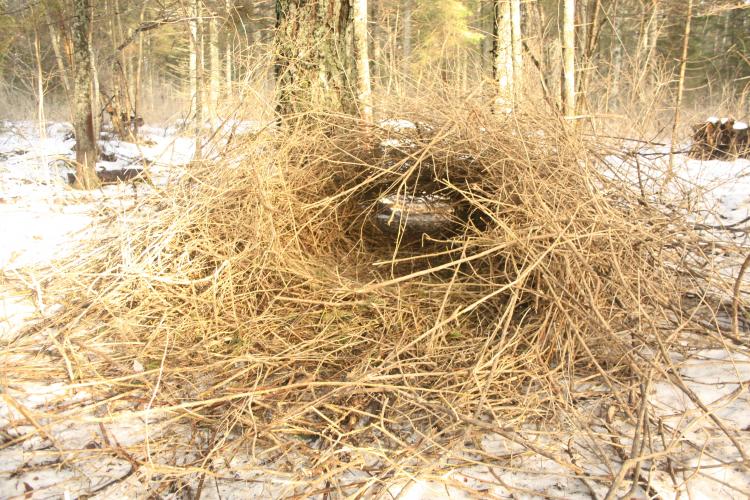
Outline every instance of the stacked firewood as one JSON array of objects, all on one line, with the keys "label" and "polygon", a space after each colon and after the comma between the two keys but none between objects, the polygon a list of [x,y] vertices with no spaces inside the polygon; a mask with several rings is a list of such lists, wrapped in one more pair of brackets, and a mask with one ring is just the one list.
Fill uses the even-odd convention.
[{"label": "stacked firewood", "polygon": [[720,159],[750,158],[750,131],[747,123],[736,121],[732,118],[720,118],[712,117],[703,123],[693,125],[693,141],[690,151],[690,156],[701,160]]}]

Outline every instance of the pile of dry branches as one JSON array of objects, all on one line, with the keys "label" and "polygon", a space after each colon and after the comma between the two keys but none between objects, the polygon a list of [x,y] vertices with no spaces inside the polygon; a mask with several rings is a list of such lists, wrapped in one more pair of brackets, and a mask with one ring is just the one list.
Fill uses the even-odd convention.
[{"label": "pile of dry branches", "polygon": [[[686,270],[686,264],[707,261],[694,228],[648,205],[638,194],[601,175],[601,159],[569,124],[533,110],[497,117],[471,101],[460,106],[437,103],[416,113],[400,112],[414,124],[367,125],[350,117],[311,113],[293,124],[232,140],[219,159],[193,165],[183,180],[157,199],[146,201],[149,215],[114,239],[96,244],[86,256],[68,265],[69,277],[57,283],[67,295],[65,311],[54,320],[61,331],[71,377],[112,393],[138,394],[147,409],[212,429],[215,450],[238,442],[285,448],[289,443],[315,450],[367,449],[380,459],[383,476],[397,463],[417,465],[423,453],[439,450],[461,436],[461,426],[472,425],[524,442],[507,429],[526,421],[556,426],[583,387],[605,387],[606,398],[632,418],[633,394],[645,378],[668,375],[664,363],[683,332],[719,335],[708,327],[717,301],[704,290],[728,287]],[[391,232],[375,221],[383,198],[437,196],[450,206],[449,230],[415,236],[407,234],[409,205],[403,206]]]}]

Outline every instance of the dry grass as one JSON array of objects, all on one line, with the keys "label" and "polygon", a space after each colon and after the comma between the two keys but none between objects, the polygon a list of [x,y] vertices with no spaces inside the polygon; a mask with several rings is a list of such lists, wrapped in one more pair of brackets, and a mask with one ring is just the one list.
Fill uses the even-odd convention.
[{"label": "dry grass", "polygon": [[[161,470],[165,477],[203,470],[208,459],[243,447],[300,451],[322,475],[311,478],[298,470],[291,476],[311,490],[328,488],[334,475],[348,468],[365,468],[365,455],[379,459],[361,489],[384,484],[404,467],[432,469],[434,456],[448,453],[470,426],[499,434],[580,473],[571,459],[541,450],[516,432],[525,423],[555,430],[574,412],[577,398],[585,394],[604,400],[635,426],[645,425],[639,402],[642,385],[661,377],[674,377],[668,358],[682,336],[691,333],[725,346],[717,316],[730,300],[732,283],[695,270],[710,259],[704,238],[690,224],[647,203],[636,189],[602,176],[602,155],[563,121],[531,107],[509,116],[492,116],[480,100],[436,94],[416,102],[398,101],[399,116],[427,126],[401,132],[361,123],[350,117],[310,112],[295,128],[269,129],[224,143],[220,159],[192,165],[188,176],[158,199],[147,200],[140,222],[117,237],[95,245],[67,266],[53,285],[66,302],[64,313],[44,325],[59,328],[55,343],[70,381],[111,397],[132,397],[141,415],[153,411],[210,431],[211,439],[190,468]],[[377,199],[384,195],[440,190],[458,209],[453,230],[432,240],[380,233],[371,222]],[[379,145],[387,138],[412,143],[384,153]],[[135,359],[146,371],[133,372]]]}]

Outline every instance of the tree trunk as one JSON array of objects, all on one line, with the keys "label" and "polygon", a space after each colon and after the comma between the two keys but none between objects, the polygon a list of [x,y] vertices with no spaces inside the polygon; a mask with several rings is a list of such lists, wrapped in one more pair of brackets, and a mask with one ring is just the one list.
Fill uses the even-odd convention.
[{"label": "tree trunk", "polygon": [[232,38],[233,29],[230,29],[232,26],[231,22],[233,9],[232,0],[225,0],[225,7],[227,23],[227,29],[225,29],[225,94],[227,97],[231,97],[233,92],[232,87],[232,73],[233,61]]},{"label": "tree trunk", "polygon": [[[397,27],[398,21],[397,15],[394,19],[392,16],[386,16],[386,36],[387,40],[385,45],[387,48],[387,64],[382,64],[381,69],[386,68],[388,77],[386,86],[386,94],[390,93],[394,83],[394,70],[396,67],[397,61],[398,31]],[[379,72],[381,79],[384,75],[385,71],[381,71]]]},{"label": "tree trunk", "polygon": [[198,40],[197,44],[198,52],[198,66],[199,98],[202,105],[201,111],[203,120],[210,118],[209,108],[210,92],[210,72],[207,71],[207,66],[210,62],[210,51],[206,52],[208,38],[207,33],[207,26],[204,19],[204,9],[203,0],[196,0],[196,7],[198,14],[197,18]]},{"label": "tree trunk", "polygon": [[[42,140],[46,139],[46,122],[44,108],[44,76],[42,62],[42,57],[40,47],[40,39],[38,29],[34,26],[34,51],[36,66],[37,94],[38,98],[37,103],[37,115],[39,132],[39,136]],[[42,149],[40,160],[40,166],[48,186],[50,183],[50,172],[48,167],[47,156]]]},{"label": "tree trunk", "polygon": [[367,0],[352,0],[353,19],[354,27],[354,48],[357,70],[357,95],[361,117],[367,122],[373,122],[372,96],[369,63],[368,38],[368,21]]},{"label": "tree trunk", "polygon": [[513,108],[513,64],[512,41],[511,10],[510,0],[495,0],[494,47],[495,54],[494,71],[498,94],[495,103],[495,112],[510,113]]},{"label": "tree trunk", "polygon": [[252,2],[251,10],[252,18],[249,24],[250,28],[250,36],[253,47],[252,46],[253,51],[251,53],[258,53],[258,45],[264,41],[263,38],[261,19],[263,17],[262,6],[257,2]]},{"label": "tree trunk", "polygon": [[197,11],[194,3],[189,9],[188,17],[189,37],[189,89],[191,110],[193,115],[197,117],[198,89],[197,74],[198,76],[197,56],[198,50],[197,46],[198,38]]},{"label": "tree trunk", "polygon": [[[129,121],[130,116],[134,109],[131,88],[131,81],[132,75],[130,59],[127,54],[129,49],[125,48],[119,51],[120,61],[120,73],[122,81],[121,88],[123,95],[122,105]],[[119,0],[114,0],[114,15],[118,38],[117,46],[123,43],[125,39],[125,35],[123,27],[121,9]],[[128,129],[127,125],[125,128]]]},{"label": "tree trunk", "polygon": [[199,161],[202,157],[202,135],[204,122],[203,103],[203,38],[201,18],[201,0],[194,0],[192,5],[191,22],[191,48],[192,50],[190,58],[192,72],[191,75],[192,90],[195,115],[195,159]]},{"label": "tree trunk", "polygon": [[652,0],[652,12],[648,27],[649,35],[648,55],[649,59],[654,56],[658,40],[660,29],[660,11],[659,0]]},{"label": "tree trunk", "polygon": [[[98,140],[101,129],[102,121],[102,112],[100,95],[100,87],[99,76],[96,63],[96,54],[92,49],[90,53],[91,79],[91,84],[92,96],[90,101],[93,120],[93,128],[95,140]],[[93,19],[93,7],[91,11]]]},{"label": "tree trunk", "polygon": [[208,39],[210,64],[209,83],[209,114],[212,124],[217,120],[218,114],[218,107],[220,91],[221,67],[219,52],[219,39],[217,13],[211,11],[208,26]]},{"label": "tree trunk", "polygon": [[611,27],[612,31],[610,45],[610,55],[611,63],[609,69],[610,80],[607,91],[607,106],[606,110],[608,113],[611,105],[617,105],[619,101],[621,76],[622,70],[622,59],[623,47],[620,39],[619,20],[619,2],[615,0],[612,10],[611,16],[612,20]]},{"label": "tree trunk", "polygon": [[523,55],[521,21],[521,0],[511,0],[511,26],[512,48],[513,82],[515,99],[519,98],[523,85]]},{"label": "tree trunk", "polygon": [[679,123],[680,108],[682,101],[689,46],[689,40],[691,29],[693,0],[688,0],[686,20],[682,50],[680,65],[678,85],[670,144],[669,162],[665,185],[670,181],[674,174],[674,159],[676,134]]},{"label": "tree trunk", "polygon": [[[656,76],[654,70],[654,62],[657,52],[656,52],[660,30],[660,11],[659,0],[653,0],[652,5],[652,14],[650,19],[648,28],[649,32],[649,44],[647,50],[646,61],[646,65],[650,70],[648,74],[649,83],[652,85],[656,84]],[[716,54],[721,53],[717,51]]]},{"label": "tree trunk", "polygon": [[406,73],[411,58],[412,50],[412,10],[413,12],[412,0],[405,0],[403,6],[403,16],[402,21],[403,25],[402,32],[402,71]]},{"label": "tree trunk", "polygon": [[121,42],[118,38],[115,25],[116,13],[116,7],[113,2],[107,0],[104,4],[108,21],[109,34],[112,47],[112,53],[116,55],[112,62],[111,72],[112,94],[107,109],[114,130],[117,136],[124,140],[128,140],[127,124],[121,118],[126,112],[125,98],[124,96],[126,92],[123,88],[124,82],[122,75],[122,60],[117,48]]},{"label": "tree trunk", "polygon": [[97,154],[92,111],[91,86],[92,79],[91,62],[91,13],[89,0],[73,0],[74,11],[73,30],[73,47],[75,66],[75,106],[74,123],[76,139],[76,180],[74,187],[88,190],[99,186],[99,181],[95,171]]},{"label": "tree trunk", "polygon": [[309,0],[276,0],[277,31],[276,48],[277,110],[285,116],[321,108],[335,112],[357,113],[357,87],[358,73],[355,55],[353,10],[350,6],[350,0],[329,0],[325,2]]},{"label": "tree trunk", "polygon": [[584,66],[578,86],[578,91],[582,96],[581,102],[588,104],[587,96],[590,80],[595,68],[594,57],[598,47],[601,6],[601,0],[593,0],[593,5],[591,14],[585,18],[587,25],[585,42],[585,47],[583,55]]},{"label": "tree trunk", "polygon": [[379,6],[377,1],[371,1],[368,6],[370,10],[368,21],[371,33],[370,40],[371,44],[370,61],[371,80],[376,87],[381,84],[383,77],[382,65],[383,61],[382,47],[383,39],[380,23],[380,13]]},{"label": "tree trunk", "polygon": [[40,39],[38,30],[34,27],[34,52],[36,65],[37,95],[37,115],[40,132],[40,137],[44,139],[45,129],[44,100],[44,78],[40,45]]},{"label": "tree trunk", "polygon": [[[138,136],[138,122],[137,118],[142,116],[142,80],[144,53],[144,36],[142,32],[138,34],[138,44],[135,76],[134,97],[134,115],[136,119],[133,124],[133,129],[134,135]],[[148,3],[144,2],[139,15],[139,21],[142,26],[144,24],[145,12]]]},{"label": "tree trunk", "polygon": [[493,0],[479,0],[480,29],[483,36],[480,47],[482,69],[486,70],[493,67],[492,49],[493,45],[493,35],[494,17]]},{"label": "tree trunk", "polygon": [[44,7],[45,20],[49,28],[51,43],[52,45],[57,67],[60,74],[60,79],[63,85],[67,97],[70,98],[70,93],[71,89],[60,46],[59,39],[59,35],[54,23],[53,23],[48,11],[48,7]]},{"label": "tree trunk", "polygon": [[566,117],[570,118],[574,116],[576,111],[575,80],[575,0],[564,0],[563,27],[563,74],[562,89],[563,111]]}]

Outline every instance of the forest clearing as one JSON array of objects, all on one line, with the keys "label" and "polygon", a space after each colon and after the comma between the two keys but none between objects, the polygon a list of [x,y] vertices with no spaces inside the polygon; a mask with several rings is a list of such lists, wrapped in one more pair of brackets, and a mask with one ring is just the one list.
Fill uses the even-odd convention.
[{"label": "forest clearing", "polygon": [[743,0],[276,0],[248,1],[0,0],[0,359],[0,498],[403,498],[741,499],[750,497],[750,169],[750,48],[750,2]]}]

